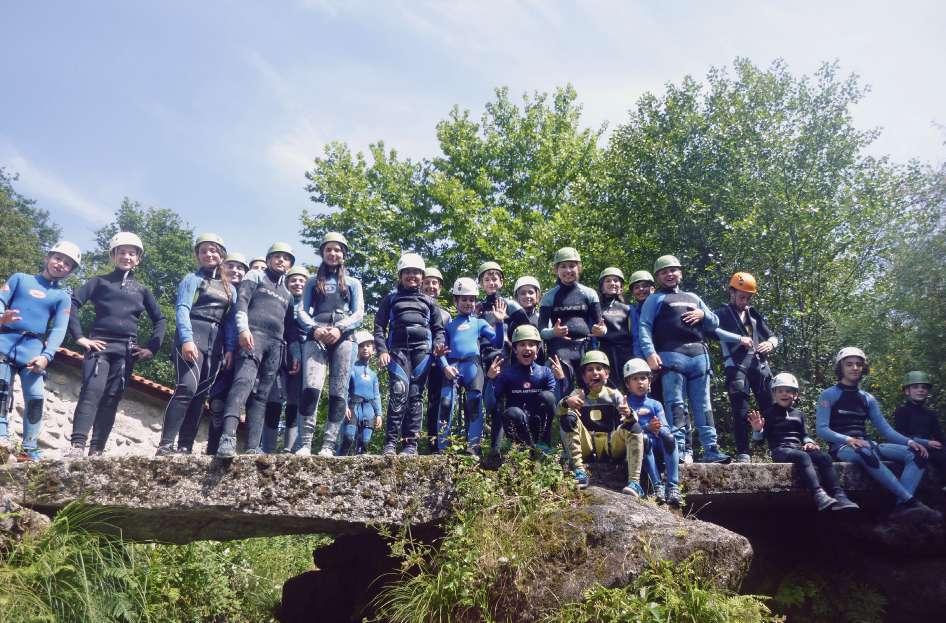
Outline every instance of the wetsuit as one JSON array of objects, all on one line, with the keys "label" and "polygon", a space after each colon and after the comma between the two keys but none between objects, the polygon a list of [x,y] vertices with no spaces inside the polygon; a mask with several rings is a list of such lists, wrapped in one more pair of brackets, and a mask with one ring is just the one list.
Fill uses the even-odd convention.
[{"label": "wetsuit", "polygon": [[[567,379],[571,384],[567,388],[573,387],[581,358],[588,348],[592,325],[600,323],[603,317],[597,291],[577,282],[570,285],[565,285],[560,282],[544,294],[540,302],[540,312],[539,325],[541,336],[547,343],[549,356],[558,356],[565,370]],[[552,327],[559,321],[568,328],[568,339],[556,337]]]},{"label": "wetsuit", "polygon": [[[750,391],[754,394],[760,411],[766,411],[772,404],[770,385],[772,377],[766,355],[757,353],[756,347],[766,340],[774,347],[778,346],[778,341],[759,312],[749,305],[742,314],[731,303],[720,307],[715,312],[719,319],[719,326],[713,335],[719,339],[724,359],[727,391],[732,409],[733,429],[737,453],[749,454],[749,426],[748,418]],[[750,337],[753,347],[748,349],[739,342],[741,337]]]},{"label": "wetsuit", "polygon": [[247,452],[259,454],[265,407],[272,385],[286,355],[286,344],[296,338],[296,329],[293,321],[292,296],[285,285],[285,275],[267,268],[263,270],[250,270],[239,285],[235,320],[238,333],[248,331],[252,334],[254,345],[252,351],[240,349],[235,358],[232,384],[227,397],[224,414],[223,435],[235,438],[241,407],[246,403],[247,439]]},{"label": "wetsuit", "polygon": [[[639,425],[644,433],[643,466],[654,490],[659,491],[661,487],[665,487],[665,495],[669,496],[679,485],[679,460],[676,440],[671,432],[661,403],[647,396],[639,396],[629,393],[626,398],[629,407],[636,413]],[[658,470],[656,456],[658,452],[662,457],[667,479],[662,479]],[[657,433],[651,432],[647,425],[654,419],[660,421],[662,425]]]},{"label": "wetsuit", "polygon": [[620,301],[616,296],[602,295],[601,305],[602,309],[601,313],[607,329],[606,334],[597,338],[598,348],[607,354],[611,370],[615,372],[609,379],[609,384],[617,388],[620,383],[620,373],[624,364],[633,357],[633,337],[630,324],[631,306]]},{"label": "wetsuit", "polygon": [[[438,433],[440,417],[440,397],[445,382],[439,358],[432,361],[430,372],[428,376],[427,395],[426,418],[426,431],[429,437],[433,439],[437,437]],[[445,328],[452,318],[449,312],[440,307],[441,320]]]},{"label": "wetsuit", "polygon": [[[516,327],[530,322],[529,316],[514,299],[501,296],[497,291],[487,296],[477,304],[478,316],[486,321],[489,326],[495,326],[495,318],[492,312],[498,297],[502,298],[507,307],[507,317],[504,323],[507,342],[498,348],[485,338],[481,338],[480,343],[481,365],[484,370],[488,369],[497,356],[503,356],[507,361],[510,359],[511,345],[508,341]],[[487,379],[484,384],[483,393],[483,405],[486,413],[490,420],[491,436],[491,449],[497,450],[502,441],[503,427],[501,415],[497,407],[495,394],[491,380]]]},{"label": "wetsuit", "polygon": [[322,443],[322,450],[329,450],[334,453],[340,427],[346,415],[349,382],[352,363],[358,353],[353,338],[353,332],[361,326],[364,316],[364,303],[361,284],[358,279],[345,275],[346,293],[340,290],[335,274],[325,277],[324,294],[317,290],[318,278],[314,276],[307,281],[302,297],[302,302],[297,311],[297,323],[301,332],[310,338],[318,327],[335,327],[341,334],[339,340],[328,346],[314,339],[307,339],[302,346],[302,396],[300,402],[301,428],[294,450],[311,446],[316,424],[317,410],[327,375],[329,382],[329,397],[328,416]]},{"label": "wetsuit", "polygon": [[349,407],[352,413],[352,418],[345,423],[344,430],[344,439],[341,454],[362,454],[366,453],[374,428],[374,420],[382,415],[382,409],[379,380],[376,372],[369,366],[369,360],[363,360],[359,359],[353,364],[351,374],[349,389]]},{"label": "wetsuit", "polygon": [[70,315],[71,300],[67,291],[61,288],[60,282],[48,280],[40,274],[34,276],[16,272],[0,288],[0,314],[9,309],[19,310],[20,320],[0,326],[0,440],[8,437],[8,414],[12,408],[13,393],[12,388],[13,374],[19,375],[25,406],[23,429],[23,450],[37,452],[37,443],[43,414],[45,373],[34,373],[25,366],[34,358],[41,355],[51,362],[65,335]]},{"label": "wetsuit", "polygon": [[[261,444],[264,453],[274,453],[277,449],[280,419],[285,405],[285,424],[283,444],[284,451],[291,451],[298,437],[298,410],[302,389],[302,374],[301,365],[303,344],[307,338],[300,330],[294,340],[288,344],[288,359],[280,370],[274,382],[267,400]],[[294,295],[292,305],[294,317],[297,322],[299,306],[303,297]],[[299,368],[295,374],[290,374],[290,369],[299,361]]]},{"label": "wetsuit", "polygon": [[807,435],[804,415],[799,409],[787,409],[775,403],[763,412],[764,428],[761,432],[753,432],[753,438],[767,441],[773,461],[784,463],[793,463],[806,488],[812,491],[822,488],[832,495],[839,491],[839,482],[834,470],[831,458],[828,454],[820,450],[804,450],[804,444],[815,442]]},{"label": "wetsuit", "polygon": [[[223,361],[224,351],[234,351],[236,343],[234,313],[237,291],[236,287],[228,284],[226,288],[215,268],[202,268],[185,276],[179,284],[176,305],[176,326],[175,347],[172,355],[177,375],[177,385],[165,411],[160,447],[169,451],[180,434],[177,450],[189,454],[195,439],[207,394],[215,382]],[[197,358],[193,363],[184,359],[181,348],[186,342],[192,342],[197,348]]]},{"label": "wetsuit", "polygon": [[454,403],[459,386],[463,387],[465,391],[464,413],[467,424],[467,441],[470,448],[478,448],[481,441],[484,420],[482,398],[484,383],[484,373],[480,363],[480,339],[487,339],[494,348],[502,349],[504,342],[504,323],[496,321],[494,326],[490,326],[486,320],[466,314],[458,314],[445,328],[448,351],[446,364],[457,369],[461,375],[451,383],[445,379],[441,392],[437,447],[439,451],[445,449],[450,431]]},{"label": "wetsuit", "polygon": [[91,428],[90,450],[103,451],[114,423],[117,407],[132,373],[137,348],[139,319],[143,311],[147,313],[152,325],[152,333],[145,347],[156,355],[164,336],[166,321],[151,291],[135,279],[132,271],[124,271],[117,268],[110,273],[91,278],[73,294],[69,331],[73,339],[78,340],[84,337],[78,311],[87,302],[91,301],[95,309],[95,316],[90,332],[89,339],[106,341],[106,349],[99,351],[87,350],[83,364],[83,382],[75,411],[71,439],[73,446],[84,446]]},{"label": "wetsuit", "polygon": [[513,359],[509,364],[504,365],[500,373],[493,381],[493,385],[498,403],[501,407],[502,424],[506,433],[512,440],[532,446],[538,443],[544,443],[549,434],[547,430],[554,415],[556,403],[560,396],[560,385],[549,368],[536,362],[526,366]]},{"label": "wetsuit", "polygon": [[[910,439],[893,429],[882,414],[878,403],[872,395],[856,386],[851,386],[839,383],[824,390],[820,396],[816,413],[817,435],[828,442],[831,454],[838,460],[856,463],[866,470],[869,475],[896,497],[899,502],[905,502],[911,499],[923,475],[926,461],[907,446]],[[847,443],[848,438],[866,439],[866,423],[868,419],[888,443],[878,444],[872,441],[868,448],[855,448]],[[896,461],[904,466],[899,479],[883,464],[884,460]]]},{"label": "wetsuit", "polygon": [[387,353],[391,356],[388,368],[390,387],[386,428],[385,450],[389,452],[396,448],[397,440],[404,438],[406,452],[416,452],[417,437],[421,426],[423,393],[432,357],[432,350],[444,343],[444,331],[438,306],[435,301],[415,288],[407,288],[399,284],[396,289],[381,300],[375,319],[374,333],[376,350],[380,354]]},{"label": "wetsuit", "polygon": [[[940,479],[946,481],[946,438],[940,425],[937,413],[921,403],[908,399],[894,411],[894,429],[928,448],[929,454],[929,462],[936,467]],[[929,441],[937,441],[945,446],[938,449],[930,446]]]},{"label": "wetsuit", "polygon": [[[684,395],[688,398],[705,458],[715,461],[725,457],[718,452],[717,437],[710,400],[710,362],[703,335],[718,328],[718,318],[697,295],[674,288],[658,290],[646,299],[641,310],[639,326],[640,347],[645,359],[656,352],[662,360],[662,374],[663,402],[672,419],[672,431],[677,441],[679,452],[685,451],[687,412],[684,405]],[[689,325],[682,321],[683,314],[700,308],[705,315],[700,323]]]},{"label": "wetsuit", "polygon": [[[562,442],[571,460],[573,469],[584,470],[584,459],[594,456],[597,461],[609,460],[614,461],[626,459],[629,482],[638,482],[641,472],[644,442],[642,429],[637,422],[637,417],[633,409],[627,418],[614,421],[614,427],[606,431],[590,430],[577,411],[569,408],[564,397],[558,404],[558,413],[560,420]],[[593,408],[599,406],[616,410],[625,403],[625,397],[617,390],[606,385],[597,390],[585,393],[584,408],[589,409],[589,417],[593,420],[602,412]]]}]

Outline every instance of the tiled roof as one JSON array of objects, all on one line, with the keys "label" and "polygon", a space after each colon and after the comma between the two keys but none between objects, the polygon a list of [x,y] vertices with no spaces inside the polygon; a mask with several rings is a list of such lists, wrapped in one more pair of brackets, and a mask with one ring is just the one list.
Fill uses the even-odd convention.
[{"label": "tiled roof", "polygon": [[[173,393],[173,389],[150,380],[136,374],[132,374],[131,379],[130,386],[135,389],[149,395],[162,400],[168,400]],[[61,347],[57,351],[57,356],[54,362],[61,362],[68,365],[81,368],[84,358],[80,353]]]}]

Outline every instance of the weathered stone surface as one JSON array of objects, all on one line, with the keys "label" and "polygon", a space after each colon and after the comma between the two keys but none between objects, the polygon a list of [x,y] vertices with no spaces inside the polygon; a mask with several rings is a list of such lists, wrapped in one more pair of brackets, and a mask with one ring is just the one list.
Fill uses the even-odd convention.
[{"label": "weathered stone surface", "polygon": [[720,526],[693,519],[687,519],[656,505],[627,496],[612,490],[593,486],[588,489],[589,505],[581,510],[587,513],[587,517],[561,519],[575,522],[576,538],[580,538],[582,530],[588,546],[587,555],[577,564],[571,564],[544,576],[512,602],[522,602],[524,612],[540,612],[552,604],[578,600],[584,591],[596,583],[608,587],[623,587],[633,582],[650,560],[666,560],[681,561],[699,551],[716,573],[718,586],[734,590],[738,588],[751,562],[752,548],[747,539]]},{"label": "weathered stone surface", "polygon": [[[0,484],[15,492],[25,505],[44,511],[55,510],[78,498],[113,511],[113,522],[130,538],[182,542],[204,538],[227,539],[278,534],[316,532],[344,533],[370,530],[376,525],[430,526],[447,515],[453,492],[446,461],[439,457],[386,457],[374,456],[331,458],[278,455],[240,456],[230,462],[197,455],[162,458],[131,456],[43,462],[0,467]],[[794,480],[790,464],[751,464],[747,465],[693,465],[682,468],[682,485],[691,509],[707,514],[715,509],[745,510],[780,507],[812,511],[811,496]],[[860,502],[876,490],[852,465],[838,464],[843,481]],[[623,486],[622,469],[598,464],[591,469],[593,483],[616,490]]]},{"label": "weathered stone surface", "polygon": [[21,497],[31,508],[53,511],[76,499],[111,510],[111,521],[127,538],[182,543],[200,539],[229,539],[292,533],[350,533],[397,525],[425,526],[440,521],[448,511],[453,488],[446,463],[434,457],[403,458],[371,456],[340,459],[286,455],[257,455],[223,461],[201,456],[182,456],[162,459],[131,456],[26,463],[0,469],[0,484]]},{"label": "weathered stone surface", "polygon": [[26,534],[39,534],[45,531],[50,525],[50,519],[45,515],[21,506],[8,491],[0,489],[0,551],[8,550],[13,544],[20,541]]}]

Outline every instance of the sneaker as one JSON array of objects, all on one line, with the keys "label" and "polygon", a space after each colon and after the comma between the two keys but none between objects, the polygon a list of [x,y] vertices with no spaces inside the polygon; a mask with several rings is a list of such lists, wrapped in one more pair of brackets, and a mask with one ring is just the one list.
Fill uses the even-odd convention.
[{"label": "sneaker", "polygon": [[37,448],[24,448],[17,454],[17,462],[33,462],[42,460],[42,452]]},{"label": "sneaker", "polygon": [[716,445],[708,447],[704,452],[700,462],[705,463],[713,463],[726,464],[732,461],[732,457],[720,451]]},{"label": "sneaker", "polygon": [[216,455],[219,458],[233,458],[236,454],[236,437],[232,435],[221,435]]},{"label": "sneaker", "polygon": [[736,463],[751,463],[751,458],[749,454],[743,453],[737,453],[733,460]]},{"label": "sneaker", "polygon": [[396,455],[397,448],[395,442],[386,442],[383,447],[382,455],[387,456],[391,456]]},{"label": "sneaker", "polygon": [[418,450],[416,441],[406,441],[401,451],[401,455],[412,456],[418,456]]},{"label": "sneaker", "polygon": [[322,447],[318,453],[318,456],[323,457],[334,457],[335,455],[334,451],[330,448],[326,447]]},{"label": "sneaker", "polygon": [[847,497],[846,493],[843,490],[839,489],[832,494],[836,502],[831,508],[832,511],[859,510],[860,507],[854,502]]},{"label": "sneaker", "polygon": [[154,456],[159,457],[164,457],[173,455],[175,453],[174,448],[170,445],[159,445]]},{"label": "sneaker", "polygon": [[685,465],[689,465],[694,463],[693,454],[691,450],[685,450],[680,456],[679,463]]},{"label": "sneaker", "polygon": [[589,483],[589,479],[587,474],[584,469],[574,469],[574,477],[579,489],[584,489],[588,487]]},{"label": "sneaker", "polygon": [[661,484],[659,484],[654,487],[654,495],[655,501],[660,504],[664,504],[667,500],[665,487]]},{"label": "sneaker", "polygon": [[180,446],[176,448],[176,454],[185,455],[189,455],[193,453],[192,447],[186,446]]},{"label": "sneaker", "polygon": [[826,493],[822,488],[817,488],[814,493],[814,499],[816,506],[819,511],[823,511],[837,504],[837,500]]},{"label": "sneaker", "polygon": [[311,456],[311,446],[307,444],[293,451],[293,454],[300,456]]},{"label": "sneaker", "polygon": [[632,496],[636,498],[641,498],[645,497],[645,493],[639,483],[635,481],[631,481],[622,489],[622,493]]},{"label": "sneaker", "polygon": [[74,444],[64,452],[63,457],[65,459],[82,459],[85,455],[85,446],[81,444]]},{"label": "sneaker", "polygon": [[555,451],[549,445],[541,442],[535,444],[536,450],[547,456],[554,454]]},{"label": "sneaker", "polygon": [[249,455],[260,455],[264,454],[261,448],[257,447],[258,448],[247,449],[244,453],[244,454]]},{"label": "sneaker", "polygon": [[102,456],[103,454],[103,450],[99,448],[90,446],[88,451],[88,455],[89,457],[93,457]]},{"label": "sneaker", "polygon": [[889,518],[893,520],[926,520],[934,522],[942,522],[942,516],[939,512],[930,508],[918,500],[915,497],[896,505],[889,515]]},{"label": "sneaker", "polygon": [[667,485],[666,496],[668,505],[675,508],[680,508],[683,502],[679,487],[680,486],[673,486]]}]

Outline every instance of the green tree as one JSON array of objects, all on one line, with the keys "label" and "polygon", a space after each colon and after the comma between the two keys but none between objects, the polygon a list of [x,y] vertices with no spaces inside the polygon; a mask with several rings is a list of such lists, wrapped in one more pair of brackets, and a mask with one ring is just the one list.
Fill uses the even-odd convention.
[{"label": "green tree", "polygon": [[[84,254],[84,275],[89,276],[113,270],[109,261],[109,240],[118,231],[135,232],[142,240],[145,250],[141,263],[136,270],[136,277],[152,290],[168,322],[165,340],[160,350],[153,359],[136,366],[137,373],[172,387],[176,381],[171,356],[175,326],[175,307],[177,287],[182,277],[194,269],[193,230],[176,212],[166,208],[144,207],[138,202],[125,198],[116,213],[113,221],[95,232],[96,247]],[[83,326],[90,326],[94,312],[89,305],[81,310]],[[150,322],[144,314],[139,336],[143,339],[152,332]]]},{"label": "green tree", "polygon": [[543,93],[524,97],[521,108],[510,100],[507,89],[497,89],[495,102],[488,103],[480,123],[472,122],[470,113],[456,108],[436,128],[443,156],[420,162],[399,159],[396,150],[386,151],[382,141],[370,147],[370,161],[361,153],[353,155],[346,145],[332,142],[307,174],[312,201],[338,210],[325,214],[303,213],[302,238],[315,248],[326,230],[342,231],[353,241],[350,267],[364,280],[367,299],[372,304],[392,287],[395,263],[402,250],[415,250],[440,267],[449,281],[460,275],[469,275],[481,260],[498,259],[510,275],[532,272],[549,283],[548,261],[555,247],[572,240],[568,225],[574,212],[587,203],[587,196],[600,154],[597,144],[601,131],[582,130],[575,90],[568,87],[558,90],[551,99]]},{"label": "green tree", "polygon": [[60,237],[60,228],[50,220],[48,212],[37,208],[34,201],[19,194],[12,186],[17,177],[0,166],[0,231],[5,232],[3,245],[0,249],[0,277],[5,278],[15,272],[32,272],[38,269],[46,252]]}]

